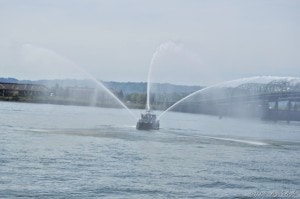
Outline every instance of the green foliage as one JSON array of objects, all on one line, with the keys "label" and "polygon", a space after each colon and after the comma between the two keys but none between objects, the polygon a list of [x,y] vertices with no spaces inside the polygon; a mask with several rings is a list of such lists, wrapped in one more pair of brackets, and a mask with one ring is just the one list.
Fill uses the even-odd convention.
[{"label": "green foliage", "polygon": [[131,93],[133,94],[129,94],[125,96],[126,103],[127,102],[129,102],[134,104],[145,105],[146,103],[146,94],[140,93]]}]

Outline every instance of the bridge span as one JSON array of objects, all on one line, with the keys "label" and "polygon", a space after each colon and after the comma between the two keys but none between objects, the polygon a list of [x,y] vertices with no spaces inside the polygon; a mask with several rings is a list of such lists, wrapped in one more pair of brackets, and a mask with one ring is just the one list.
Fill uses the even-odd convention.
[{"label": "bridge span", "polygon": [[295,84],[285,81],[273,81],[267,84],[250,83],[243,84],[233,88],[226,87],[213,89],[209,92],[196,96],[180,104],[174,108],[174,111],[197,113],[217,115],[221,118],[224,116],[243,117],[258,117],[265,120],[271,120],[275,121],[279,120],[294,121],[300,121],[300,83]]}]

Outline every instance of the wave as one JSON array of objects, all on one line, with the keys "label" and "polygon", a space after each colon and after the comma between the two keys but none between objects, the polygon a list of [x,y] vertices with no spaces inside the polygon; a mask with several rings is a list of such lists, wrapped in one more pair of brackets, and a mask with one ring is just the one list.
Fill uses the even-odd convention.
[{"label": "wave", "polygon": [[259,141],[249,140],[240,139],[230,138],[217,137],[209,136],[202,136],[200,137],[204,137],[206,138],[220,140],[227,141],[236,142],[248,144],[252,145],[263,146],[269,145],[268,143]]}]

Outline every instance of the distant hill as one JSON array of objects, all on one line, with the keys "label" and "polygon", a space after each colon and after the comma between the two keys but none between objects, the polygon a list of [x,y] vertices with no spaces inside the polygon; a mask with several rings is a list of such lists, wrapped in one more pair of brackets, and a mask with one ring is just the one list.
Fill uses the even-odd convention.
[{"label": "distant hill", "polygon": [[12,78],[0,78],[0,82],[3,83],[19,83],[20,81],[18,79]]},{"label": "distant hill", "polygon": [[[20,80],[13,78],[0,78],[0,82],[7,83],[16,83],[37,84],[41,84],[51,88],[57,85],[61,87],[79,87],[94,88],[98,86],[92,81],[87,79],[85,80],[68,79],[54,80],[38,80],[34,81],[28,80]],[[147,93],[147,82],[126,82],[106,81],[102,82],[105,86],[111,90],[117,91],[121,91],[125,94],[140,93]],[[173,93],[188,94],[198,90],[205,87],[195,86],[177,85],[166,83],[153,83],[151,86],[151,91],[158,93]]]}]

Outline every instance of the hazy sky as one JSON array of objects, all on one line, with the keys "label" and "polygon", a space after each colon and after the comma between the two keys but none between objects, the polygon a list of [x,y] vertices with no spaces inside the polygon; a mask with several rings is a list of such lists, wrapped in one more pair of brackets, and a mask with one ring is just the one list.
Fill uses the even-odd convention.
[{"label": "hazy sky", "polygon": [[261,75],[290,76],[300,76],[300,1],[296,0],[169,0],[28,0],[0,0],[0,77],[15,77],[21,79],[32,79],[61,78],[74,76],[85,77],[78,68],[82,68],[98,79],[121,81],[147,81],[147,75],[152,57],[156,50],[160,48],[156,58],[153,63],[152,81],[185,84],[207,85],[233,79]]}]

